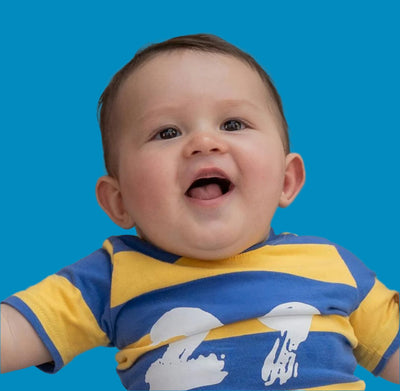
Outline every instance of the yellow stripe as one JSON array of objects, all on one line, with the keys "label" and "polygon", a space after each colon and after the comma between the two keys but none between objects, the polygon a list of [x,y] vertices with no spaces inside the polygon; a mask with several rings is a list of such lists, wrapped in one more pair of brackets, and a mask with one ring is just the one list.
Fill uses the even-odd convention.
[{"label": "yellow stripe", "polygon": [[112,262],[113,259],[113,255],[114,249],[113,251],[113,246],[110,240],[107,239],[103,244],[103,247],[108,253],[110,256]]},{"label": "yellow stripe", "polygon": [[[399,329],[399,293],[388,289],[376,279],[374,286],[355,312],[352,314],[350,319],[355,330],[359,343],[354,352],[358,362],[372,373],[393,341]],[[370,314],[367,318],[364,314]]]},{"label": "yellow stripe", "polygon": [[365,390],[365,382],[360,380],[355,382],[347,383],[332,384],[313,388],[306,388],[306,390],[314,391],[315,390]]},{"label": "yellow stripe", "polygon": [[156,349],[160,347],[165,346],[182,339],[187,338],[184,336],[178,336],[167,340],[157,344],[152,344],[150,337],[150,335],[146,335],[135,343],[128,346],[117,353],[115,358],[118,363],[117,370],[124,370],[130,368],[135,362],[139,357],[148,352]]},{"label": "yellow stripe", "polygon": [[36,285],[15,295],[27,304],[32,310],[38,318],[44,329],[60,354],[65,364],[72,360],[75,356],[85,351],[97,346],[105,346],[110,343],[106,335],[100,328],[94,316],[84,300],[80,291],[65,278],[57,275],[52,275]]},{"label": "yellow stripe", "polygon": [[[355,287],[356,282],[335,248],[329,245],[311,244],[303,244],[301,245],[290,245],[268,246],[224,260],[208,261],[202,261],[186,258],[181,258],[173,264],[162,262],[142,254],[133,252],[119,252],[113,256],[113,289],[111,299],[111,307],[118,306],[135,297],[151,291],[203,278],[244,271],[268,271],[286,273],[325,282],[346,284]],[[134,285],[127,276],[136,276]]]},{"label": "yellow stripe", "polygon": [[[236,337],[247,335],[274,332],[275,330],[268,327],[257,319],[251,319],[228,325],[221,326],[210,331],[205,339],[207,341]],[[136,342],[131,344],[120,351],[116,356],[117,362],[119,363],[118,368],[122,370],[130,367],[138,358],[144,354],[161,346],[167,345],[174,341],[179,340],[186,337],[179,336],[161,343],[153,346],[149,333]],[[348,319],[337,315],[326,316],[314,315],[311,323],[310,332],[328,332],[339,333],[346,337],[353,346],[358,344]]]},{"label": "yellow stripe", "polygon": [[330,283],[341,283],[356,287],[356,282],[334,246],[322,244],[293,244],[289,245],[268,246],[246,253],[240,254],[227,260],[207,261],[200,261],[186,258],[182,258],[176,262],[176,264],[200,268],[208,268],[237,271],[248,270],[265,270],[276,272],[292,274],[298,276]]}]

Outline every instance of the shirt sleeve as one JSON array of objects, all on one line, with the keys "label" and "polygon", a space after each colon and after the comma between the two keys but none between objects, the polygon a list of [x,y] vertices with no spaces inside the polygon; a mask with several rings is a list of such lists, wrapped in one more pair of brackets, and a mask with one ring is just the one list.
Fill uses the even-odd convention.
[{"label": "shirt sleeve", "polygon": [[350,315],[350,321],[358,342],[354,350],[354,354],[359,364],[377,376],[383,369],[389,359],[399,347],[399,293],[389,289],[378,280],[376,278],[375,273],[366,267],[364,263],[353,254],[340,246],[336,246],[339,253],[352,274],[356,282],[358,295],[355,305]]},{"label": "shirt sleeve", "polygon": [[38,367],[46,372],[55,373],[79,354],[98,346],[107,346],[111,345],[109,336],[110,330],[108,319],[111,273],[111,264],[107,252],[101,249],[87,257],[55,274],[48,277],[39,283],[6,299],[4,303],[13,307],[21,313],[31,324],[52,356],[53,362]]},{"label": "shirt sleeve", "polygon": [[399,347],[399,296],[398,292],[390,290],[376,279],[375,283],[370,291],[350,317],[351,322],[358,340],[358,345],[354,351],[356,357],[360,365],[364,367],[375,375],[378,376],[385,366],[388,360]]}]

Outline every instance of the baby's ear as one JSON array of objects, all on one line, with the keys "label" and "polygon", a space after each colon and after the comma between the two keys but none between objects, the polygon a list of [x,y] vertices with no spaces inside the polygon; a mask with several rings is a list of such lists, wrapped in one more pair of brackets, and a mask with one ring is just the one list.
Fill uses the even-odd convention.
[{"label": "baby's ear", "polygon": [[284,183],[280,200],[279,206],[284,208],[290,205],[294,200],[300,191],[304,184],[305,180],[305,170],[303,161],[302,157],[298,154],[294,153],[289,153],[286,158],[286,169]]},{"label": "baby's ear", "polygon": [[115,223],[122,228],[127,229],[133,228],[135,224],[132,217],[126,212],[124,205],[123,200],[118,181],[114,178],[110,176],[103,176],[98,179],[96,186],[96,195],[98,203],[111,219]]}]

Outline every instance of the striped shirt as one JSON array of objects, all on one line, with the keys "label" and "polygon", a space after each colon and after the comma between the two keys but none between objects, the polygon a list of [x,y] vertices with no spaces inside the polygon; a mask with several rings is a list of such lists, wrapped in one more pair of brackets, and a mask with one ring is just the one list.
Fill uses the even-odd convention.
[{"label": "striped shirt", "polygon": [[377,376],[399,346],[399,317],[398,294],[386,288],[364,264],[348,251],[324,239],[286,234],[276,235],[272,232],[267,240],[229,259],[205,261],[182,257],[165,252],[134,236],[121,236],[108,238],[101,249],[34,286],[10,297],[5,302],[18,310],[29,320],[52,355],[54,361],[39,368],[55,373],[81,352],[99,346],[116,346],[119,350],[116,356],[118,364],[117,370],[124,386],[130,390],[211,390],[275,389],[363,390],[366,385],[353,374],[358,362]]}]

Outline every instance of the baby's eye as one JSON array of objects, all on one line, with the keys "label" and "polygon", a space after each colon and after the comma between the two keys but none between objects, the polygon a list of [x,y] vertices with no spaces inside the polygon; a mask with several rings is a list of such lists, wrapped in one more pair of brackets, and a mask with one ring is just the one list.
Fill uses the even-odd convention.
[{"label": "baby's eye", "polygon": [[177,137],[181,135],[181,132],[174,128],[170,127],[162,130],[156,134],[155,139],[163,139],[161,140],[171,139]]},{"label": "baby's eye", "polygon": [[230,120],[229,120],[223,123],[222,128],[223,130],[230,131],[234,131],[241,130],[246,128],[246,126],[242,121],[234,119]]}]

